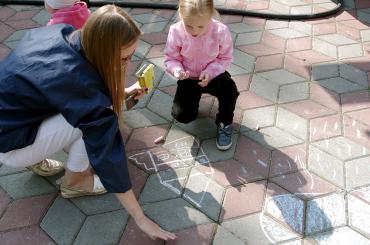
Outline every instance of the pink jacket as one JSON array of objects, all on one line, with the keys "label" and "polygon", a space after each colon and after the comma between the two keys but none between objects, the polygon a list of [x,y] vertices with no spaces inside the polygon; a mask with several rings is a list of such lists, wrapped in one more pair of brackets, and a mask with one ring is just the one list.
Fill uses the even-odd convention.
[{"label": "pink jacket", "polygon": [[63,8],[58,10],[54,13],[51,16],[51,18],[47,24],[48,25],[59,24],[63,23],[72,25],[74,28],[79,29],[83,26],[90,14],[90,10],[87,7],[86,3],[84,2],[76,2],[75,4],[69,7]]},{"label": "pink jacket", "polygon": [[225,71],[232,61],[233,43],[228,27],[219,21],[212,19],[206,30],[202,35],[195,37],[186,32],[184,25],[182,21],[176,23],[170,26],[166,45],[164,50],[166,71],[173,75],[174,70],[179,68],[190,72],[190,78],[194,78],[198,79],[202,71],[206,72],[210,75],[210,79],[212,79]]}]

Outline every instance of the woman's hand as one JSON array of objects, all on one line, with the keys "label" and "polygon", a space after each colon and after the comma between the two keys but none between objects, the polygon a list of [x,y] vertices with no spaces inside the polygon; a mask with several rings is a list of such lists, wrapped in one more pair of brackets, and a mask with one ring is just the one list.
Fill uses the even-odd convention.
[{"label": "woman's hand", "polygon": [[149,89],[145,88],[141,88],[141,87],[139,83],[140,82],[136,82],[136,83],[127,88],[125,88],[126,97],[129,97],[131,95],[135,94],[134,100],[138,100],[144,96],[146,91]]},{"label": "woman's hand", "polygon": [[143,216],[136,220],[135,221],[139,228],[144,232],[151,238],[153,239],[153,240],[158,238],[162,239],[166,241],[168,240],[172,240],[176,238],[176,235],[170,232],[164,230],[160,228],[157,224],[152,221],[147,217],[144,214]]},{"label": "woman's hand", "polygon": [[173,73],[174,77],[179,80],[184,80],[188,78],[189,78],[190,72],[188,71],[184,71],[181,69],[176,69]]}]

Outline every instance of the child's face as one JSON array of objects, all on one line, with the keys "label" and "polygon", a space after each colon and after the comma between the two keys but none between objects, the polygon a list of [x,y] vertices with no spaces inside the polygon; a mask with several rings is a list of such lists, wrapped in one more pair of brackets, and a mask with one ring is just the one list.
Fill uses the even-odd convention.
[{"label": "child's face", "polygon": [[190,34],[195,37],[203,34],[207,29],[207,27],[211,21],[211,16],[207,15],[196,15],[198,16],[193,16],[188,18],[184,18],[183,20],[185,27],[186,31]]}]

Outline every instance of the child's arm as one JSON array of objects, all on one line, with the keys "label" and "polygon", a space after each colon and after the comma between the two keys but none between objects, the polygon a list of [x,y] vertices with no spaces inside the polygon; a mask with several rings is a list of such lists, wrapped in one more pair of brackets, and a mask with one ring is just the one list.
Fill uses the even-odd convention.
[{"label": "child's arm", "polygon": [[230,32],[226,26],[225,27],[219,34],[219,53],[217,57],[213,62],[209,63],[207,67],[204,69],[202,73],[205,73],[209,75],[209,80],[211,80],[218,75],[223,73],[228,67],[231,63],[233,58],[233,40],[232,40]]},{"label": "child's arm", "polygon": [[176,74],[180,73],[181,71],[185,72],[182,63],[183,58],[182,57],[180,53],[181,47],[181,38],[176,33],[173,28],[173,26],[171,26],[168,35],[166,45],[164,49],[165,59],[164,64],[165,62],[166,71],[176,77]]}]

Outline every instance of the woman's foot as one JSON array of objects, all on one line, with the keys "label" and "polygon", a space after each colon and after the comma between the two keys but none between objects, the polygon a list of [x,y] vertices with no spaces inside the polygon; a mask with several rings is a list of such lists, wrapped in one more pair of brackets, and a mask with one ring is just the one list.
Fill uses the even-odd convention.
[{"label": "woman's foot", "polygon": [[94,174],[91,174],[90,170],[82,172],[72,172],[68,170],[63,178],[60,188],[62,197],[67,198],[72,198],[84,196],[98,195],[103,194],[107,192],[101,182],[98,176]]},{"label": "woman's foot", "polygon": [[51,176],[56,174],[64,170],[64,164],[61,162],[56,160],[50,159],[46,159],[44,160],[31,166],[25,168],[32,171],[38,175],[43,176]]}]

